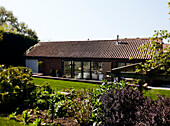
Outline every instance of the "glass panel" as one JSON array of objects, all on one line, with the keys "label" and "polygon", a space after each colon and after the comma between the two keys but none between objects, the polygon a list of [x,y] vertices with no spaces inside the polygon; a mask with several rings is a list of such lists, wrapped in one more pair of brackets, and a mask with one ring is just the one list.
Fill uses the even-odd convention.
[{"label": "glass panel", "polygon": [[65,74],[67,78],[71,78],[71,61],[64,61],[64,76]]},{"label": "glass panel", "polygon": [[82,78],[81,69],[81,64],[83,63],[79,62],[74,62],[74,72],[75,78],[79,78],[78,79]]},{"label": "glass panel", "polygon": [[92,62],[92,70],[91,68],[92,74],[92,79],[98,80],[99,77],[98,74],[101,73],[101,68],[100,70],[101,66],[101,63],[99,62]]},{"label": "glass panel", "polygon": [[111,71],[111,62],[92,62],[92,79],[98,80],[102,80],[102,79],[106,78],[107,71]]},{"label": "glass panel", "polygon": [[90,79],[90,62],[83,62],[83,79]]}]

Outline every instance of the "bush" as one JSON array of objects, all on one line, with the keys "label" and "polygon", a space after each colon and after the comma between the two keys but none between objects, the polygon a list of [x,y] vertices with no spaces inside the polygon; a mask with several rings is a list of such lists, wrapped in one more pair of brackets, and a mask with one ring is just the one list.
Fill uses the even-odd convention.
[{"label": "bush", "polygon": [[147,97],[145,98],[142,93],[130,87],[129,88],[117,89],[117,88],[107,91],[101,98],[102,112],[103,113],[98,115],[98,116],[102,122],[101,125],[115,125],[119,126],[124,125],[137,125],[135,126],[142,125],[169,125],[170,115],[169,116],[170,110],[170,99],[160,96],[158,100],[156,101],[153,100]]},{"label": "bush", "polygon": [[34,108],[38,107],[41,110],[45,110],[49,109],[49,106],[52,99],[52,102],[56,103],[60,101],[65,99],[65,98],[64,94],[62,94],[59,92],[52,89],[48,83],[45,84],[41,86],[37,86],[37,88],[31,92],[29,99],[25,100],[24,104],[25,102],[27,106],[27,108]]},{"label": "bush", "polygon": [[158,96],[158,100],[155,101],[149,98],[146,99],[145,102],[144,106],[141,108],[138,107],[137,109],[140,110],[140,114],[139,111],[135,114],[137,118],[136,123],[136,125],[146,124],[149,125],[168,126],[170,125],[170,98],[166,98],[163,96]]},{"label": "bush", "polygon": [[2,66],[1,68],[2,68],[0,72],[0,106],[1,110],[0,111],[8,111],[15,110],[15,108],[20,106],[23,104],[24,100],[28,99],[30,97],[30,93],[35,89],[35,85],[33,84],[31,80],[32,80],[32,72],[28,69],[24,67],[10,67],[6,69],[5,70]]},{"label": "bush", "polygon": [[76,95],[72,98],[71,108],[72,114],[76,120],[77,120],[80,125],[87,125],[87,126],[91,124],[92,124],[92,119],[91,121],[92,115],[92,98],[90,94],[90,90],[87,90],[86,89],[79,91],[75,92]]}]

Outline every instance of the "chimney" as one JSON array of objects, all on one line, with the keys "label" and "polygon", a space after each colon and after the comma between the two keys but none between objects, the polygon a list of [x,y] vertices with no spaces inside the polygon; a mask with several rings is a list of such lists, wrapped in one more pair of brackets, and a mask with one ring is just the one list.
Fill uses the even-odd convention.
[{"label": "chimney", "polygon": [[119,35],[117,35],[117,43],[119,40]]}]

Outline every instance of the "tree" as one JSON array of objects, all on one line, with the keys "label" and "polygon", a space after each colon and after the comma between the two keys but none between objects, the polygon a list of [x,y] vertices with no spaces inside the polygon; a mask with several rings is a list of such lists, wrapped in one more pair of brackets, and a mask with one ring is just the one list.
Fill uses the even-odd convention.
[{"label": "tree", "polygon": [[[146,62],[138,67],[136,70],[137,72],[146,73],[149,71],[154,71],[151,73],[159,73],[169,75],[170,73],[170,46],[163,48],[163,44],[164,45],[163,41],[168,40],[169,43],[170,33],[166,30],[154,30],[155,33],[151,39],[150,37],[150,43],[146,43],[142,45],[139,49],[141,52],[145,51],[149,52],[146,54],[148,55],[153,59],[147,60],[146,61]],[[168,2],[168,8],[170,8],[170,2]],[[170,15],[170,12],[169,13]]]},{"label": "tree", "polygon": [[1,31],[10,32],[22,34],[38,40],[38,38],[36,34],[36,32],[29,28],[28,27],[24,22],[19,23],[17,17],[14,16],[12,11],[7,11],[4,7],[0,6],[0,29]]},{"label": "tree", "polygon": [[34,30],[28,28],[28,26],[24,23],[19,23],[17,18],[13,15],[12,11],[7,11],[4,7],[0,6],[0,58],[1,56],[0,64],[12,65],[17,66],[21,66],[25,65],[25,61],[24,54],[28,48],[29,49],[32,46],[38,43],[38,38]]},{"label": "tree", "polygon": [[11,33],[12,32],[3,32],[2,35],[3,33],[3,38],[0,42],[0,55],[1,59],[0,60],[0,64],[10,65],[19,66],[24,66],[25,64],[25,60],[24,55],[27,50],[32,46],[33,46],[38,43],[38,40],[24,35]]},{"label": "tree", "polygon": [[152,58],[148,60],[147,59],[145,63],[140,66],[136,69],[137,72],[146,73],[149,71],[154,70],[154,73],[160,72],[164,74],[169,74],[170,72],[170,46],[163,48],[163,44],[165,44],[161,41],[168,39],[170,36],[170,32],[169,32],[166,30],[162,30],[158,31],[155,31],[155,33],[151,39],[150,38],[150,43],[146,43],[144,44],[140,47],[139,48],[142,52],[147,50],[148,51],[147,55],[148,55]]}]

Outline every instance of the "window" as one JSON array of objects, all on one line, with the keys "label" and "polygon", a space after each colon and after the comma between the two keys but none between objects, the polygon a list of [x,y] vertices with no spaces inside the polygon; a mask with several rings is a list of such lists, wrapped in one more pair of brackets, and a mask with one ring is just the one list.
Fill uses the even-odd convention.
[{"label": "window", "polygon": [[107,71],[111,71],[111,62],[100,62],[84,61],[64,61],[64,76],[65,74],[67,78],[68,78],[72,77],[78,79],[88,79],[101,80],[106,77]]},{"label": "window", "polygon": [[71,61],[64,61],[64,76],[65,74],[67,78],[71,78]]},{"label": "window", "polygon": [[83,62],[83,79],[90,79],[90,62]]},{"label": "window", "polygon": [[74,77],[79,79],[82,78],[82,73],[81,75],[82,69],[82,62],[74,62]]},{"label": "window", "polygon": [[92,79],[101,80],[106,76],[107,72],[107,71],[111,71],[111,62],[92,62],[92,69],[91,67],[92,75]]}]

